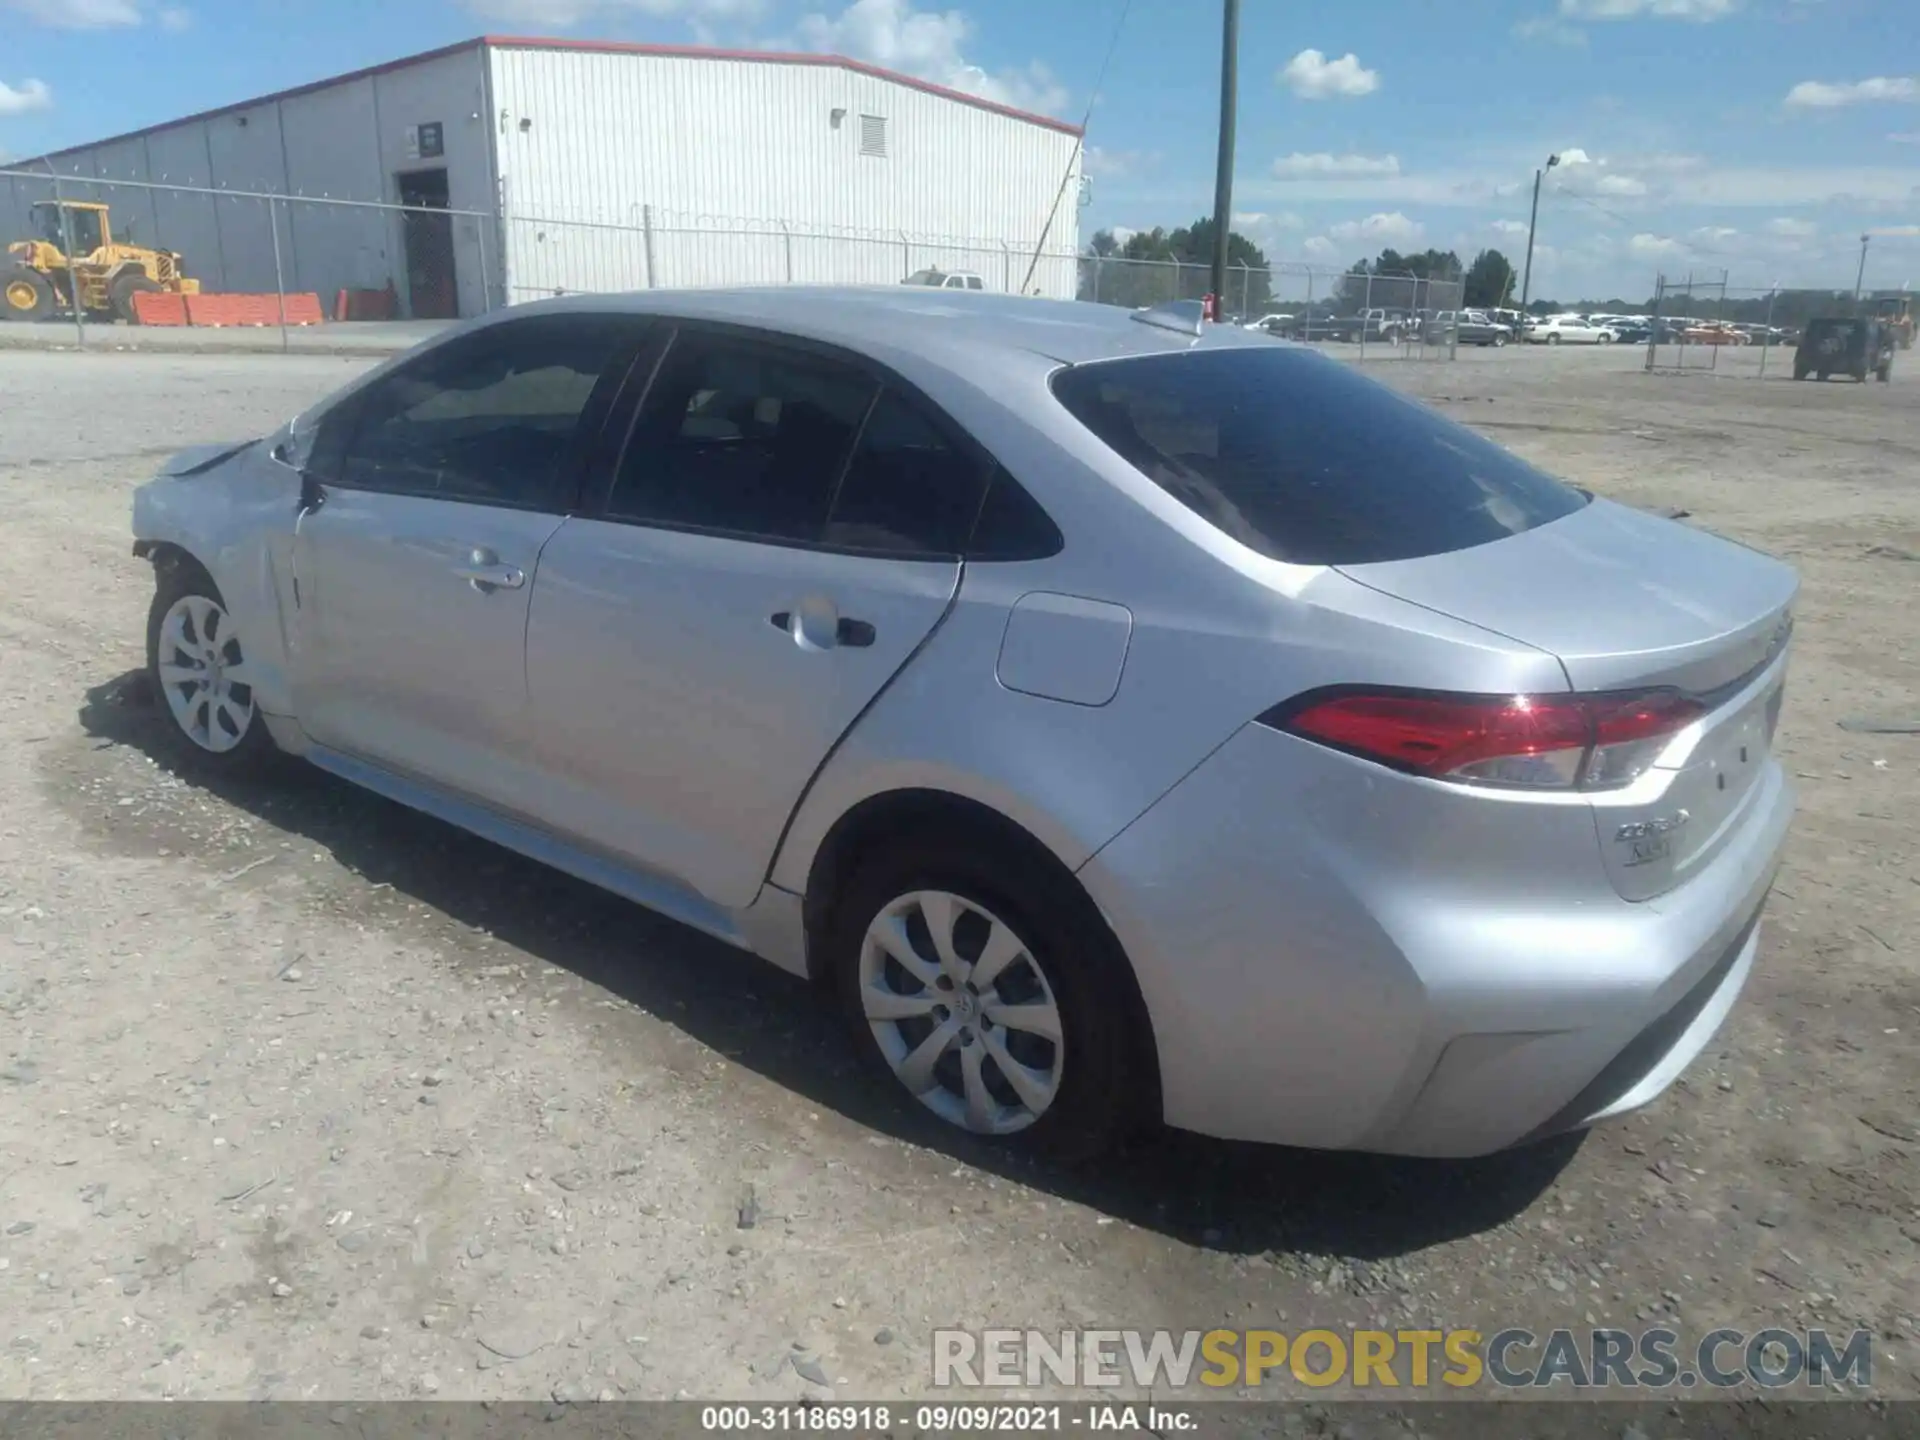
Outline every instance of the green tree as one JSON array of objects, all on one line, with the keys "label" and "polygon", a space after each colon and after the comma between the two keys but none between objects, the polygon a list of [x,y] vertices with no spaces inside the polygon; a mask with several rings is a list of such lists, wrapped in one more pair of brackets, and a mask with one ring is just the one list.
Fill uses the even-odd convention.
[{"label": "green tree", "polygon": [[1479,252],[1466,272],[1464,280],[1464,306],[1483,309],[1502,307],[1516,283],[1516,273],[1511,262],[1499,250],[1487,249]]},{"label": "green tree", "polygon": [[[1211,289],[1214,227],[1211,218],[1202,218],[1189,226],[1133,232],[1121,243],[1110,229],[1094,234],[1080,267],[1079,298],[1130,307],[1201,298]],[[1269,261],[1262,251],[1241,234],[1228,232],[1228,276],[1224,310],[1257,315],[1268,307],[1272,294]]]}]

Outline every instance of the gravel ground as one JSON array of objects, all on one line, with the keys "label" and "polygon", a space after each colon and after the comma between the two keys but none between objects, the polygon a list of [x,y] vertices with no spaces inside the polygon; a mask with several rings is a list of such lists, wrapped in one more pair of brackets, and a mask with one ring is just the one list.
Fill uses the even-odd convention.
[{"label": "gravel ground", "polygon": [[1919,1395],[1920,989],[1912,956],[1920,935],[1920,738],[1843,732],[1843,716],[1920,717],[1920,366],[1885,387],[1640,374],[1634,355],[1508,350],[1370,367],[1580,483],[1632,503],[1685,506],[1698,522],[1792,559],[1807,582],[1781,745],[1803,803],[1753,983],[1720,1040],[1651,1112],[1592,1136],[1467,1165],[1328,1156],[1159,1136],[1089,1174],[1014,1168],[939,1137],[862,1079],[824,1002],[760,963],[483,843],[303,769],[256,788],[204,789],[154,759],[154,718],[133,686],[150,579],[128,553],[128,492],[178,445],[267,429],[368,362],[341,358],[0,352],[0,1319],[0,1397],[277,1399],[894,1396],[924,1393],[933,1327],[1505,1325],[1873,1328],[1876,1390]]}]

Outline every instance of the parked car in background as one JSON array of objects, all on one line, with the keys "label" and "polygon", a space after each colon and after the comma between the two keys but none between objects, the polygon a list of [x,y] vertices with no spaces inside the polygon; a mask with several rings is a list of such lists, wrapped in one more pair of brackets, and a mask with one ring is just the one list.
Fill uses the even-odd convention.
[{"label": "parked car in background", "polygon": [[1814,376],[1823,381],[1842,373],[1864,383],[1871,372],[1881,382],[1889,382],[1898,333],[1884,321],[1873,319],[1826,317],[1812,320],[1807,325],[1795,351],[1794,378],[1802,381]]},{"label": "parked car in background", "polygon": [[1718,321],[1709,321],[1688,325],[1681,333],[1682,340],[1689,345],[1743,346],[1749,343],[1749,338],[1744,332],[1730,324]]},{"label": "parked car in background", "polygon": [[1609,344],[1614,342],[1615,336],[1609,329],[1576,315],[1555,315],[1537,321],[1523,336],[1527,343],[1555,345],[1564,344]]},{"label": "parked car in background", "polygon": [[[133,496],[134,548],[154,569],[145,649],[163,744],[210,776],[262,767],[276,749],[757,953],[835,994],[876,1079],[950,1127],[1019,1148],[1083,1152],[1159,1120],[1229,1139],[1440,1156],[1486,1154],[1646,1106],[1711,1042],[1747,980],[1793,801],[1773,753],[1798,578],[1772,557],[1562,484],[1470,429],[1321,354],[1201,320],[1197,304],[1146,312],[989,294],[955,308],[903,288],[767,288],[580,296],[513,307],[459,326],[360,376],[268,436],[179,453]],[[778,1011],[795,993],[764,989],[736,1005]]]},{"label": "parked car in background", "polygon": [[982,277],[978,273],[959,271],[945,271],[931,268],[917,271],[907,277],[902,283],[908,285],[937,288],[952,288],[979,291],[985,288]]},{"label": "parked car in background", "polygon": [[1513,333],[1508,326],[1496,322],[1483,312],[1475,310],[1436,312],[1423,327],[1423,337],[1429,344],[1444,344],[1450,341],[1463,345],[1501,347],[1513,340]]},{"label": "parked car in background", "polygon": [[1609,322],[1608,327],[1613,333],[1616,343],[1644,345],[1653,337],[1653,326],[1647,319],[1638,317],[1626,317]]},{"label": "parked car in background", "polygon": [[1277,312],[1264,315],[1246,324],[1244,328],[1275,336],[1288,335],[1296,326],[1296,318],[1292,313]]}]

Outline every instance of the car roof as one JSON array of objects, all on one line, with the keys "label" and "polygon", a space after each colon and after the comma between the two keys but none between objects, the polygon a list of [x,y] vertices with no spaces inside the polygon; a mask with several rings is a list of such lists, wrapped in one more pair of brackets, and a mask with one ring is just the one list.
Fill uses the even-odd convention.
[{"label": "car roof", "polygon": [[879,285],[746,287],[721,290],[669,290],[572,296],[511,307],[492,318],[513,318],[544,312],[629,313],[750,326],[869,353],[908,352],[959,373],[1014,352],[1025,352],[1064,364],[1202,348],[1271,346],[1272,340],[1250,336],[1238,327],[1212,324],[1199,337],[1135,319],[1135,311],[1116,306],[971,291]]}]

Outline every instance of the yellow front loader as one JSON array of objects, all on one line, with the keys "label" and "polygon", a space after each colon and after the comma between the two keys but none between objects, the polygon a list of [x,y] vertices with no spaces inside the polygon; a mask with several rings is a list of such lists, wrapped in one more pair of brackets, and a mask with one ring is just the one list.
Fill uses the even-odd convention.
[{"label": "yellow front loader", "polygon": [[34,236],[8,245],[6,262],[0,264],[0,320],[33,321],[71,314],[76,307],[90,318],[138,323],[133,297],[140,292],[198,294],[199,281],[184,278],[180,254],[114,241],[107,205],[80,201],[42,202],[33,205]]}]

